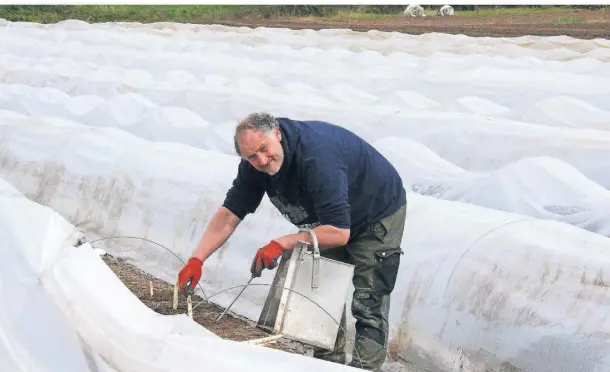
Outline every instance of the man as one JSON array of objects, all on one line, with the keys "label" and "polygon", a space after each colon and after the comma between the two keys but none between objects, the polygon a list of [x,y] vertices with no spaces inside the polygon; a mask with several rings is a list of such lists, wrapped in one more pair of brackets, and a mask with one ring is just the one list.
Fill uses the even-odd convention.
[{"label": "man", "polygon": [[[316,234],[322,256],[355,264],[353,283],[355,289],[353,296],[352,313],[356,320],[356,337],[351,366],[378,371],[385,359],[388,339],[388,319],[390,295],[394,288],[402,251],[400,247],[406,216],[406,195],[401,178],[393,166],[372,146],[348,130],[329,123],[317,121],[297,121],[284,118],[277,118],[265,113],[253,113],[238,123],[234,139],[236,152],[242,157],[237,174],[224,202],[210,222],[192,256],[179,274],[179,285],[182,289],[190,278],[193,289],[200,278],[202,263],[215,251],[224,244],[247,214],[255,212],[265,193],[284,216],[298,228],[311,228]],[[260,276],[264,268],[271,269],[275,267],[275,261],[285,250],[292,249],[298,240],[312,243],[310,234],[302,232],[277,237],[256,252],[251,268],[252,276]],[[315,349],[314,357],[345,364],[345,333],[340,330],[334,350],[330,351]],[[340,325],[345,328],[345,311]]]}]

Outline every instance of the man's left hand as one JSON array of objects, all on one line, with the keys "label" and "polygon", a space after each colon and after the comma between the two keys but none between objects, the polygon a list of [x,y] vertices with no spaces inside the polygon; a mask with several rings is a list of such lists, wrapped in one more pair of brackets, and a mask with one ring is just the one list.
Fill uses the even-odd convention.
[{"label": "man's left hand", "polygon": [[253,260],[251,267],[251,273],[253,277],[260,277],[263,269],[267,269],[271,270],[277,266],[276,260],[281,256],[284,251],[284,249],[277,241],[273,240],[262,248],[258,250]]}]

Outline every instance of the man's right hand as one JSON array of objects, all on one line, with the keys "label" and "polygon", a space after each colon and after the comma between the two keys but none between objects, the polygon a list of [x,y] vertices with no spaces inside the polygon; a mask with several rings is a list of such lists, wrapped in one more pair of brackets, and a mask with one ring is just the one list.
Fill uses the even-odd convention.
[{"label": "man's right hand", "polygon": [[194,289],[201,277],[202,269],[201,271],[203,262],[199,259],[195,257],[191,257],[186,264],[180,271],[178,275],[178,286],[181,291],[185,291],[186,282],[191,278],[190,288]]}]

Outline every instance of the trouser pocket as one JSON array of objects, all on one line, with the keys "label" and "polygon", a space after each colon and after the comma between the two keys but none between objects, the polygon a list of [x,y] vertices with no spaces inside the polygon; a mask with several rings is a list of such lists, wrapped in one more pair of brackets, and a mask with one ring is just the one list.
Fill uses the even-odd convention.
[{"label": "trouser pocket", "polygon": [[387,248],[381,249],[375,252],[375,273],[374,277],[375,283],[374,285],[376,294],[381,295],[389,295],[394,289],[400,264],[401,256],[404,253],[400,247],[396,248]]}]

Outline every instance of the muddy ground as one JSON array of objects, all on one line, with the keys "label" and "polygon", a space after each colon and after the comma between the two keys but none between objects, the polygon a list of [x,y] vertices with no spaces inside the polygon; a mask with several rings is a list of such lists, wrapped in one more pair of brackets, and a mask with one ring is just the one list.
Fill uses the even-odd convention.
[{"label": "muddy ground", "polygon": [[565,35],[583,39],[610,38],[610,10],[574,10],[563,12],[555,12],[544,14],[536,13],[517,15],[498,15],[468,16],[456,15],[448,17],[438,17],[435,12],[428,12],[426,17],[415,18],[398,15],[382,19],[371,20],[346,17],[342,19],[329,19],[308,17],[292,18],[275,18],[265,19],[261,17],[254,17],[246,19],[229,18],[215,19],[212,23],[230,26],[263,27],[279,27],[297,29],[347,28],[356,31],[366,31],[373,30],[402,32],[412,34],[419,34],[432,32],[456,34],[464,34],[470,36],[514,37],[530,35],[543,36],[552,36]]},{"label": "muddy ground", "polygon": [[[156,278],[119,258],[115,258],[107,254],[102,257],[104,261],[113,271],[117,276],[143,303],[156,312],[164,315],[175,314],[187,314],[187,304],[186,297],[180,294],[177,310],[173,309],[174,286]],[[238,341],[252,340],[272,336],[255,327],[254,322],[228,313],[219,322],[215,321],[224,309],[214,304],[205,302],[197,306],[203,299],[198,296],[193,296],[192,300],[193,310],[193,320],[202,325],[210,331],[223,338]],[[307,355],[311,348],[302,344],[281,338],[278,342],[265,344],[264,347],[276,348],[289,352]],[[151,282],[153,289],[153,296],[150,290]]]}]

